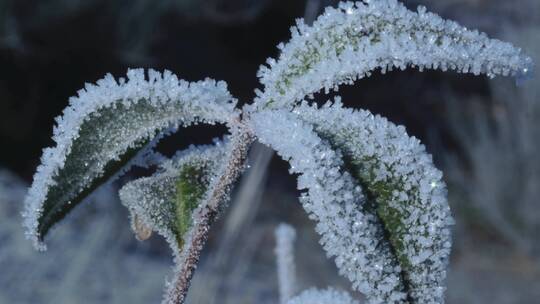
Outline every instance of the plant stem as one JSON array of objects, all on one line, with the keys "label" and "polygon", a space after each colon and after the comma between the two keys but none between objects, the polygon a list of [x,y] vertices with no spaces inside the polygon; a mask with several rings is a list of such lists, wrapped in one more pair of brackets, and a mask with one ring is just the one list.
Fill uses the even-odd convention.
[{"label": "plant stem", "polygon": [[169,286],[164,303],[171,304],[180,304],[184,303],[190,284],[192,278],[200,257],[200,253],[208,237],[211,225],[215,222],[221,206],[227,202],[232,185],[243,171],[249,148],[254,141],[254,137],[248,127],[239,121],[233,125],[231,140],[231,149],[226,163],[211,191],[212,191],[204,205],[198,211],[194,216],[192,237],[184,245],[180,259],[174,281]]}]

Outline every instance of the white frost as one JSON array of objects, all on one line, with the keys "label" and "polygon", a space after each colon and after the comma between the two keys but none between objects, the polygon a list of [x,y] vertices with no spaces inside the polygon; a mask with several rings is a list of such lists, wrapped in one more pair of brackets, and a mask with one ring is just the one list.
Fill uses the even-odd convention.
[{"label": "white frost", "polygon": [[453,21],[445,20],[421,7],[415,12],[409,10],[402,4],[395,0],[364,1],[340,3],[339,8],[329,8],[309,27],[300,19],[295,27],[291,28],[292,37],[288,43],[279,45],[280,54],[278,59],[267,59],[267,66],[261,66],[258,75],[264,87],[262,91],[257,90],[256,108],[275,108],[290,107],[295,103],[323,89],[327,92],[341,84],[351,84],[356,80],[370,75],[373,70],[380,69],[382,73],[397,68],[417,67],[420,71],[427,69],[455,70],[462,73],[485,74],[491,77],[498,75],[515,75],[519,77],[529,72],[532,67],[531,59],[521,53],[521,50],[508,43],[488,38],[486,34],[467,29]]},{"label": "white frost", "polygon": [[214,145],[204,146],[192,146],[178,153],[171,159],[164,161],[156,173],[149,177],[140,178],[125,185],[119,192],[121,201],[131,212],[132,222],[136,215],[145,226],[157,232],[165,238],[171,247],[176,261],[180,259],[182,249],[178,243],[178,238],[188,238],[190,233],[184,236],[179,236],[176,230],[177,214],[174,206],[177,194],[176,185],[182,168],[187,165],[205,168],[204,171],[213,173],[203,177],[209,187],[216,177],[215,175],[221,167],[221,159],[226,156],[228,142],[216,141]]},{"label": "white frost", "polygon": [[[120,128],[108,138],[105,133],[99,144],[108,143],[107,150],[87,157],[92,157],[92,163],[78,164],[88,167],[79,179],[73,179],[68,183],[76,183],[66,195],[72,195],[84,189],[90,181],[101,176],[107,163],[116,159],[135,144],[135,142],[152,138],[157,130],[164,130],[200,122],[211,123],[227,123],[237,115],[235,108],[236,100],[231,97],[224,82],[218,82],[209,79],[191,84],[178,78],[168,70],[162,74],[152,70],[148,70],[148,78],[145,78],[144,69],[128,70],[127,79],[121,78],[117,81],[109,74],[97,82],[97,85],[88,84],[78,92],[78,96],[69,98],[70,103],[61,116],[57,118],[53,136],[56,146],[44,149],[40,164],[34,177],[34,181],[25,200],[24,224],[27,230],[27,236],[34,241],[36,248],[44,250],[45,246],[41,241],[37,231],[44,204],[51,188],[58,185],[57,177],[64,167],[68,156],[72,151],[73,144],[80,136],[81,126],[94,115],[100,115],[100,110],[120,107],[127,109],[143,102],[150,107],[160,107],[165,110],[158,119],[152,120],[152,113],[145,113],[140,116],[147,124],[138,126],[136,121],[130,120],[124,129]],[[119,120],[122,116],[120,110],[116,115]]]},{"label": "white frost", "polygon": [[385,238],[381,223],[376,216],[366,211],[366,201],[361,188],[348,172],[342,171],[343,163],[341,153],[332,149],[329,144],[318,136],[311,125],[302,121],[294,114],[285,110],[254,112],[250,122],[259,141],[272,147],[282,158],[290,163],[290,172],[298,174],[298,189],[307,191],[302,194],[301,202],[311,219],[316,220],[316,230],[321,236],[321,244],[330,257],[335,257],[335,261],[340,273],[348,278],[353,283],[353,287],[365,294],[371,303],[404,303],[405,299],[404,287],[400,278],[401,268],[393,255],[389,244]]},{"label": "white frost", "polygon": [[448,205],[446,188],[440,171],[433,166],[432,159],[418,139],[408,136],[403,126],[396,126],[386,119],[363,110],[359,111],[343,108],[338,97],[335,103],[328,103],[320,108],[303,103],[293,111],[303,120],[313,124],[317,133],[326,138],[335,146],[339,147],[344,155],[348,158],[356,170],[356,176],[360,176],[364,185],[368,188],[382,185],[391,191],[383,201],[375,198],[377,204],[383,203],[399,213],[400,230],[396,232],[404,247],[400,254],[409,262],[410,266],[405,267],[410,294],[418,303],[444,303],[445,280],[451,244],[451,234],[450,227],[453,222]]},{"label": "white frost", "polygon": [[[120,191],[120,197],[123,204],[130,210],[133,226],[142,224],[145,228],[156,231],[166,239],[172,249],[174,260],[174,276],[171,281],[166,281],[167,291],[162,303],[171,303],[169,297],[173,296],[174,284],[183,273],[180,273],[181,267],[188,256],[191,249],[192,240],[194,236],[199,214],[207,207],[208,196],[212,193],[213,187],[217,179],[217,174],[221,172],[223,165],[222,161],[230,152],[230,145],[227,141],[223,142],[215,140],[214,145],[206,146],[192,146],[186,150],[179,152],[173,159],[165,161],[159,170],[152,176],[138,179],[125,185]],[[207,186],[206,194],[198,201],[198,205],[191,213],[191,224],[181,236],[177,224],[183,218],[178,218],[179,214],[177,207],[177,185],[180,173],[185,166],[193,166],[201,169],[203,176],[192,178],[200,178]],[[139,220],[140,224],[134,221]]]}]

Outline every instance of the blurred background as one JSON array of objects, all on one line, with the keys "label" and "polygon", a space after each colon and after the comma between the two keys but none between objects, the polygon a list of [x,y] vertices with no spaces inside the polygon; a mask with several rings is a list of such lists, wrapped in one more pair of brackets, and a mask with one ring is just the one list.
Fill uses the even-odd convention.
[{"label": "blurred background", "polygon": [[[34,252],[21,227],[22,200],[41,156],[41,149],[50,145],[54,117],[60,114],[71,96],[87,82],[94,82],[108,72],[119,77],[130,67],[168,69],[190,82],[208,77],[227,81],[231,93],[243,103],[250,102],[259,83],[255,75],[259,65],[268,57],[277,56],[277,43],[289,40],[289,28],[299,16],[311,22],[325,6],[337,4],[332,0],[302,0],[288,1],[266,0],[117,0],[70,0],[18,1],[0,0],[0,303],[159,303],[166,278],[171,275],[172,257],[166,243],[157,235],[144,242],[136,241],[128,223],[127,211],[118,201],[116,185],[101,189],[51,234],[47,253]],[[406,127],[409,133],[421,139],[444,174],[449,187],[450,203],[456,220],[447,294],[447,303],[538,303],[540,296],[540,95],[540,77],[518,87],[511,78],[494,79],[434,71],[422,72],[407,70],[372,76],[338,92],[347,106],[368,109]],[[266,148],[257,145],[251,153],[251,167],[239,183],[230,207],[214,228],[189,294],[189,303],[278,303],[273,231],[279,222],[288,222],[297,229],[296,255],[298,276],[302,288],[334,286],[349,290],[349,283],[338,275],[333,262],[326,259],[313,228],[298,202],[295,178],[288,175],[287,165]],[[493,37],[514,42],[540,63],[540,0],[411,0],[404,3],[413,9],[420,4],[445,17],[486,32]],[[225,130],[219,127],[196,127],[164,140],[158,148],[168,155],[190,143],[206,143]],[[135,170],[123,180],[150,173]],[[324,102],[329,96],[317,96],[318,102]]]}]

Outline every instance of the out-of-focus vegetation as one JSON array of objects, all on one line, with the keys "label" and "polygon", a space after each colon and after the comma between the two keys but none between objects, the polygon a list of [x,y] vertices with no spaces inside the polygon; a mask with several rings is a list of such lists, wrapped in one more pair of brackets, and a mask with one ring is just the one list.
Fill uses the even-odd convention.
[{"label": "out-of-focus vegetation", "polygon": [[[134,240],[130,231],[122,228],[128,226],[126,210],[120,205],[115,193],[108,188],[102,189],[93,196],[91,205],[81,212],[77,212],[67,222],[65,226],[57,230],[51,242],[55,246],[43,254],[34,251],[24,236],[24,232],[20,222],[20,204],[26,192],[26,184],[12,173],[1,168],[0,173],[0,218],[2,219],[0,233],[0,266],[2,273],[0,280],[0,303],[78,303],[82,301],[88,303],[154,303],[160,298],[164,275],[169,268],[168,253],[151,248],[151,244],[140,243]],[[87,211],[90,215],[80,216]]]}]

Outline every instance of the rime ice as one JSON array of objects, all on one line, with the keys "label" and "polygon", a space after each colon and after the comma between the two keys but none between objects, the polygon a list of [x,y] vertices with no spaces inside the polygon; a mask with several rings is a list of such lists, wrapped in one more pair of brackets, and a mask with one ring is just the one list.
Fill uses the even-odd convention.
[{"label": "rime ice", "polygon": [[77,97],[70,98],[70,104],[56,120],[57,124],[53,132],[53,138],[56,143],[55,147],[45,149],[31,187],[25,200],[26,210],[24,214],[28,237],[32,239],[37,248],[45,250],[45,246],[41,241],[45,228],[42,227],[44,220],[62,213],[73,206],[72,200],[80,193],[89,188],[94,181],[104,175],[106,166],[112,163],[121,163],[121,159],[127,151],[139,149],[153,140],[160,131],[164,131],[201,122],[212,123],[227,123],[236,116],[235,101],[227,91],[225,83],[209,80],[193,83],[182,81],[168,71],[162,74],[152,70],[148,70],[148,79],[145,79],[144,70],[128,70],[127,79],[120,78],[118,82],[110,75],[98,81],[96,85],[86,84],[85,89],[79,91]]},{"label": "rime ice", "polygon": [[488,38],[486,34],[467,29],[452,21],[445,20],[421,7],[416,12],[410,11],[402,4],[394,0],[377,0],[379,1],[342,2],[337,9],[327,8],[312,26],[308,26],[300,19],[295,27],[291,28],[292,37],[288,43],[279,45],[280,54],[278,59],[267,59],[267,66],[261,66],[258,75],[265,89],[257,91],[256,106],[266,108],[287,107],[322,89],[327,92],[342,84],[352,84],[355,80],[369,76],[373,70],[380,69],[382,73],[397,68],[417,67],[420,71],[427,69],[453,70],[462,73],[485,74],[490,77],[497,75],[516,75],[530,68],[530,58],[522,54],[520,49],[508,43]]},{"label": "rime ice", "polygon": [[339,271],[353,283],[353,287],[365,294],[372,303],[404,303],[406,295],[400,276],[401,268],[392,254],[390,244],[385,240],[382,226],[378,218],[366,210],[366,201],[361,188],[349,173],[342,170],[343,164],[341,153],[331,148],[327,141],[322,140],[315,132],[311,124],[304,122],[291,112],[283,110],[265,111],[253,114],[252,126],[260,141],[270,146],[285,160],[290,163],[290,173],[298,173],[298,188],[305,191],[301,198],[302,205],[313,220],[317,221],[316,230],[321,236],[320,242],[329,256],[334,258]]},{"label": "rime ice", "polygon": [[[257,73],[264,88],[258,92],[255,102],[240,111],[224,83],[211,80],[188,83],[167,72],[128,70],[127,79],[116,80],[110,75],[78,92],[57,122],[53,136],[56,146],[45,150],[26,199],[24,217],[28,235],[39,249],[45,248],[41,241],[50,227],[106,179],[115,178],[132,165],[162,164],[155,175],[128,183],[120,192],[123,203],[132,211],[135,228],[145,232],[149,228],[163,235],[172,247],[177,267],[174,280],[168,284],[164,303],[183,302],[211,224],[228,199],[234,182],[242,172],[250,145],[256,139],[276,150],[281,157],[290,163],[290,172],[298,175],[298,189],[303,191],[300,200],[311,219],[315,220],[321,243],[329,257],[333,257],[340,273],[352,282],[353,288],[364,293],[370,304],[423,303],[427,304],[444,303],[444,283],[451,243],[450,228],[452,222],[441,172],[434,167],[431,157],[417,139],[408,136],[404,129],[366,111],[355,111],[343,108],[339,99],[320,108],[303,101],[322,89],[327,93],[378,70],[384,73],[395,68],[441,69],[492,77],[496,75],[514,75],[519,80],[531,74],[532,62],[518,48],[429,13],[422,6],[414,13],[395,0],[364,1],[341,3],[337,9],[328,8],[311,27],[300,21],[291,29],[292,37],[288,43],[278,45],[281,53],[277,60],[270,59]],[[310,289],[294,297],[292,250],[293,230],[282,227],[278,232],[277,252],[283,302],[294,304],[357,303],[345,291]],[[216,141],[214,146],[192,147],[169,160],[152,149],[163,136],[183,127],[199,123],[225,123],[232,134],[229,141]],[[188,165],[204,164],[206,169],[201,183],[205,186],[195,204],[186,211],[171,201],[178,192],[179,171]]]},{"label": "rime ice", "polygon": [[131,211],[132,222],[136,217],[140,218],[143,224],[162,235],[168,242],[171,247],[176,258],[180,257],[181,248],[178,241],[186,236],[179,234],[175,224],[177,220],[177,215],[175,203],[177,192],[177,183],[182,168],[189,165],[203,168],[211,174],[203,176],[204,181],[208,186],[215,179],[215,175],[219,168],[219,160],[226,156],[226,144],[222,142],[216,142],[215,146],[193,146],[188,149],[177,154],[171,160],[167,160],[162,163],[158,172],[150,177],[140,178],[125,185],[119,192],[122,203]]},{"label": "rime ice", "polygon": [[[215,141],[213,146],[192,146],[186,150],[178,153],[170,160],[164,161],[157,173],[149,177],[141,178],[127,184],[120,190],[120,196],[122,203],[130,210],[133,227],[136,223],[135,219],[140,219],[145,226],[157,232],[165,238],[173,251],[175,266],[175,276],[172,281],[177,280],[179,275],[178,271],[179,265],[185,262],[190,250],[191,241],[194,236],[194,228],[198,220],[197,216],[201,213],[200,210],[206,207],[207,196],[211,193],[211,186],[215,181],[221,168],[221,160],[227,156],[229,146],[227,142]],[[185,232],[178,230],[178,220],[186,220],[179,215],[178,204],[178,192],[177,183],[181,177],[180,173],[185,166],[202,168],[200,179],[206,185],[208,190],[197,203],[197,207],[188,215],[191,223]],[[165,297],[163,303],[169,303]]]}]

